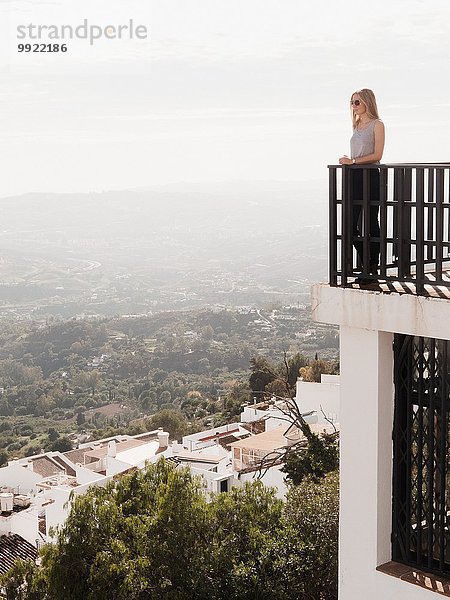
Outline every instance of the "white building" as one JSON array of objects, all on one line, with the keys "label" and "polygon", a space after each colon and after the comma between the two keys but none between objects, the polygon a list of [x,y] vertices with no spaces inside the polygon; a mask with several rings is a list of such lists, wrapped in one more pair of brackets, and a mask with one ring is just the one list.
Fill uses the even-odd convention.
[{"label": "white building", "polygon": [[3,498],[3,504],[0,508],[0,536],[17,534],[30,543],[38,546],[51,540],[50,529],[64,523],[70,509],[70,498],[72,494],[83,494],[93,485],[105,485],[117,474],[126,472],[132,468],[143,468],[147,461],[157,460],[159,456],[167,454],[169,435],[159,429],[136,437],[121,435],[81,445],[78,449],[63,453],[57,452],[49,452],[12,461],[6,467],[0,468],[0,499]]},{"label": "white building", "polygon": [[[27,543],[38,547],[52,539],[50,529],[63,524],[69,513],[71,496],[85,493],[92,485],[106,485],[113,477],[134,468],[143,469],[148,462],[153,462],[162,457],[175,461],[177,465],[189,467],[194,475],[199,475],[203,479],[206,494],[224,492],[260,477],[265,485],[276,488],[278,497],[283,498],[287,490],[284,478],[282,457],[284,449],[301,440],[302,434],[287,421],[283,402],[275,401],[244,408],[240,421],[183,437],[182,442],[169,442],[169,434],[160,429],[135,436],[121,435],[82,444],[76,449],[65,452],[48,452],[11,461],[6,467],[0,468],[0,537],[11,536],[10,543],[4,545],[6,551],[10,552],[13,538],[25,548]],[[330,429],[330,423],[323,419],[323,414],[338,414],[338,384],[334,380],[316,384],[298,383],[298,402],[310,411],[311,428],[318,433]],[[266,467],[260,469],[262,460]]]},{"label": "white building", "polygon": [[[350,282],[358,274],[357,257],[352,248],[356,234],[351,230],[352,208],[349,187],[340,184],[340,167],[330,167],[330,285],[315,285],[312,289],[313,318],[318,322],[340,325],[340,385],[341,391],[340,424],[341,479],[339,565],[339,600],[431,600],[430,590],[450,597],[450,394],[450,280],[444,271],[448,267],[450,200],[447,192],[450,178],[448,166],[424,165],[387,166],[380,168],[382,182],[379,207],[380,233],[374,243],[367,234],[356,238],[366,257],[372,252],[373,243],[381,245],[379,283],[355,285]],[[374,216],[363,212],[364,227],[369,230],[368,221]]]},{"label": "white building", "polygon": [[[296,386],[296,395],[293,400],[308,424],[335,424],[337,429],[339,424],[340,391],[339,382],[339,375],[322,375],[320,384],[313,382],[306,382],[298,378]],[[241,423],[250,423],[260,420],[265,421],[265,429],[270,429],[276,427],[282,422],[286,422],[286,413],[290,410],[284,400],[273,397],[271,399],[257,403],[245,405],[241,414]]]}]

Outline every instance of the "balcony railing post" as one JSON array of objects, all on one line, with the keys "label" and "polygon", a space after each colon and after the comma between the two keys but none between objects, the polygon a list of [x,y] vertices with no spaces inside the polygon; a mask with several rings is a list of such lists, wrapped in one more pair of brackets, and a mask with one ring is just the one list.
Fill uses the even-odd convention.
[{"label": "balcony railing post", "polygon": [[386,277],[387,253],[387,196],[388,174],[388,169],[385,167],[381,167],[380,170],[380,277]]},{"label": "balcony railing post", "polygon": [[370,190],[369,177],[371,176],[369,168],[363,168],[362,172],[363,182],[362,212],[363,228],[363,241],[362,245],[363,253],[363,272],[364,276],[370,275],[370,245],[369,241],[370,237],[370,196],[369,192]]},{"label": "balcony railing post", "polygon": [[349,271],[353,271],[352,233],[352,204],[351,191],[350,170],[348,166],[343,166],[342,171],[342,232],[341,255],[342,285],[346,286],[348,281]]},{"label": "balcony railing post", "polygon": [[424,168],[417,168],[416,173],[416,290],[418,294],[423,294],[424,290],[425,275],[424,272],[424,193]]},{"label": "balcony railing post", "polygon": [[444,233],[443,218],[444,192],[444,168],[437,168],[436,171],[436,262],[435,269],[436,283],[438,284],[442,282],[443,260],[443,231]]},{"label": "balcony railing post", "polygon": [[329,279],[330,285],[335,286],[337,285],[337,253],[338,249],[337,226],[337,168],[329,168],[329,262]]},{"label": "balcony railing post", "polygon": [[397,173],[397,194],[395,199],[397,203],[398,237],[398,261],[399,277],[403,278],[411,276],[411,209],[412,175],[410,167],[406,167],[401,169],[396,169]]},{"label": "balcony railing post", "polygon": [[[433,234],[434,226],[434,176],[435,170],[432,168],[428,168],[428,189],[427,202],[428,206],[427,217],[427,225],[426,240],[432,241],[434,238],[434,232]],[[434,260],[434,250],[433,245],[427,244],[426,260],[430,261]]]},{"label": "balcony railing post", "polygon": [[403,239],[404,251],[404,257],[403,276],[411,277],[412,269],[412,204],[411,206],[412,198],[412,170],[409,166],[404,168],[403,199],[403,221],[404,235]]}]

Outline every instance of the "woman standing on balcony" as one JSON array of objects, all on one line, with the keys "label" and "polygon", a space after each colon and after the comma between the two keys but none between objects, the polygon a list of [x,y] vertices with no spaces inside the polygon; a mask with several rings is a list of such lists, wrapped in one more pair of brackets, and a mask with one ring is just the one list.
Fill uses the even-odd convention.
[{"label": "woman standing on balcony", "polygon": [[[379,118],[375,95],[372,90],[363,87],[352,94],[350,104],[353,132],[350,142],[351,157],[345,155],[338,160],[341,165],[370,165],[379,164],[383,155],[385,139],[385,131],[384,124]],[[362,267],[362,273],[354,282],[360,284],[368,283],[375,280],[377,275],[380,249],[380,230],[378,218],[380,195],[380,174],[378,169],[374,168],[369,169],[369,201],[378,203],[370,206],[369,223],[369,238],[377,238],[376,242],[371,242],[369,246],[369,264],[364,264],[364,258],[361,221],[364,221],[363,214],[363,174],[365,169],[355,168],[350,170],[350,183],[353,223],[352,238],[357,238],[354,243],[358,258],[358,262]]]}]

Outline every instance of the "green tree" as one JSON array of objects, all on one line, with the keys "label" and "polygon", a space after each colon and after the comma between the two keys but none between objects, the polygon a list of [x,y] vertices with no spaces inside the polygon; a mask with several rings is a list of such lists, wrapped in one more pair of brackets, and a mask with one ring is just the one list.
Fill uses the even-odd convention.
[{"label": "green tree", "polygon": [[7,464],[8,460],[8,453],[5,451],[0,451],[0,467],[1,467]]},{"label": "green tree", "polygon": [[153,430],[154,429],[160,428],[169,433],[171,438],[179,440],[185,435],[186,435],[189,429],[189,425],[185,417],[180,411],[169,409],[164,409],[153,415],[147,422],[149,429]]},{"label": "green tree", "polygon": [[302,353],[297,353],[289,359],[288,358],[287,365],[287,381],[291,389],[295,389],[296,384],[297,380],[300,375],[300,369],[304,367],[308,364],[308,360]]},{"label": "green tree", "polygon": [[53,442],[57,440],[60,436],[60,435],[55,428],[52,427],[48,429],[48,440],[51,442]]},{"label": "green tree", "polygon": [[[232,598],[236,600],[245,600],[249,598],[268,598],[266,573],[267,563],[265,559],[267,544],[271,538],[278,536],[281,525],[282,509],[283,503],[275,497],[275,490],[265,487],[260,481],[251,484],[247,482],[243,488],[235,488],[229,493],[216,496],[210,506],[213,517],[214,530],[211,548],[212,555],[213,579],[217,581],[219,586],[219,598]],[[274,575],[280,577],[281,573]]]},{"label": "green tree", "polygon": [[136,471],[108,484],[105,488],[93,487],[83,496],[74,496],[69,517],[57,533],[55,544],[46,546],[41,553],[41,566],[22,565],[0,580],[0,586],[7,584],[9,597],[24,600],[172,600],[262,600],[275,598],[279,600],[331,600],[336,598],[338,492],[336,475],[329,475],[318,484],[306,478],[299,487],[290,489],[286,505],[276,499],[274,491],[257,482],[233,489],[230,493],[214,495],[207,501],[201,485],[188,469],[177,469],[173,464],[161,460],[142,471]]},{"label": "green tree", "polygon": [[77,414],[76,421],[78,426],[80,427],[84,424],[86,420],[85,415],[83,411],[79,411]]},{"label": "green tree", "polygon": [[284,458],[284,465],[281,470],[287,474],[287,479],[291,481],[294,485],[299,485],[305,477],[311,477],[313,481],[317,482],[328,473],[339,469],[339,450],[337,434],[323,434],[319,435],[312,432],[306,423],[302,423],[302,430],[307,440],[306,444],[297,445],[289,448]]},{"label": "green tree", "polygon": [[145,471],[138,471],[105,488],[93,488],[85,495],[74,499],[70,515],[58,534],[56,544],[45,547],[39,576],[35,578],[35,586],[45,592],[46,600],[60,600],[163,599],[184,600],[207,597],[205,570],[207,561],[209,542],[207,533],[210,529],[206,501],[200,486],[187,469],[178,471],[166,461],[160,461]]},{"label": "green tree", "polygon": [[6,398],[1,400],[0,401],[0,416],[11,416],[13,413],[13,409],[7,399]]},{"label": "green tree", "polygon": [[78,372],[74,378],[73,383],[74,386],[77,386],[84,390],[85,389],[90,389],[93,396],[96,390],[103,384],[101,373],[97,370],[93,370],[91,371],[82,371]]},{"label": "green tree", "polygon": [[251,359],[251,374],[249,380],[251,391],[255,396],[262,398],[264,394],[267,385],[278,378],[274,368],[264,357],[258,356]]},{"label": "green tree", "polygon": [[338,596],[338,530],[339,508],[339,482],[338,471],[326,475],[318,484],[307,478],[298,486],[292,486],[288,494],[283,519],[283,527],[280,535],[273,545],[272,550],[276,557],[276,570],[283,572],[283,581],[272,597],[278,600],[293,600],[299,598],[303,600],[335,600]]},{"label": "green tree", "polygon": [[70,440],[66,437],[61,437],[57,439],[51,444],[51,450],[53,451],[66,452],[72,449],[72,444]]},{"label": "green tree", "polygon": [[331,361],[327,361],[316,358],[308,364],[310,365],[304,367],[300,369],[300,374],[304,381],[312,382],[316,382],[320,383],[322,374],[332,374],[336,372],[336,364]]},{"label": "green tree", "polygon": [[6,600],[39,600],[43,599],[43,595],[35,590],[34,580],[37,574],[37,568],[33,561],[29,560],[27,561],[17,560],[11,569],[2,578],[0,575],[0,587],[4,588],[6,595]]}]

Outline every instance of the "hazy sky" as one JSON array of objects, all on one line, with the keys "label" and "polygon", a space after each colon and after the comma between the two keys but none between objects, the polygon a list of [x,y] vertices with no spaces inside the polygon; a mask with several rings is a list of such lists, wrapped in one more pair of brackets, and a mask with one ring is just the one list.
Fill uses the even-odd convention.
[{"label": "hazy sky", "polygon": [[[185,181],[262,180],[306,180],[327,177],[326,166],[347,151],[351,132],[348,103],[352,90],[364,86],[374,89],[388,134],[384,161],[449,161],[450,55],[450,4],[448,0],[355,2],[284,0],[43,0],[26,1],[0,0],[1,79],[0,98],[2,186],[0,196],[33,191],[97,191]],[[149,28],[148,40],[103,40],[92,46],[85,40],[68,41],[67,54],[17,54],[16,26],[22,24],[80,24],[84,18],[97,25],[127,23],[130,19]]]}]

